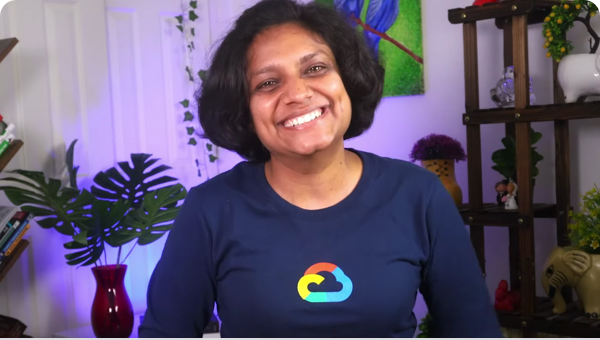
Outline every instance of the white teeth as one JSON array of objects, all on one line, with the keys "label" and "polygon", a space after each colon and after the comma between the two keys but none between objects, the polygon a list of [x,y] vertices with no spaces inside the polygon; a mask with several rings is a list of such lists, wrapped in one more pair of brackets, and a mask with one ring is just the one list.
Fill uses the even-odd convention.
[{"label": "white teeth", "polygon": [[306,114],[302,116],[291,119],[285,122],[284,125],[286,127],[293,127],[298,126],[311,121],[321,116],[322,112],[321,109],[318,109],[314,111]]}]

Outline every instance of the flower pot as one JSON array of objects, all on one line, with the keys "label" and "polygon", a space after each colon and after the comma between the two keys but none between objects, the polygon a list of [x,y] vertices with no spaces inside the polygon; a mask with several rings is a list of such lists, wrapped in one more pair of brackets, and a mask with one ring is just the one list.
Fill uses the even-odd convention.
[{"label": "flower pot", "polygon": [[428,170],[436,174],[443,184],[454,200],[456,205],[459,206],[463,204],[462,190],[456,181],[455,174],[455,161],[451,159],[450,160],[440,159],[435,159],[433,160],[421,160],[421,165]]},{"label": "flower pot", "polygon": [[573,287],[584,310],[586,317],[594,319],[600,319],[600,255],[590,254],[575,247],[570,246],[568,247],[555,247],[548,258],[541,274],[541,283],[546,293],[552,300],[554,305],[553,312],[559,314],[566,312],[566,303],[561,293],[562,287]]},{"label": "flower pot", "polygon": [[92,306],[91,315],[92,328],[96,337],[101,338],[126,338],[130,336],[133,329],[134,319],[133,308],[131,302],[124,285],[124,279],[128,265],[121,264],[96,267],[92,268],[93,275],[96,281],[96,291]]},{"label": "flower pot", "polygon": [[557,77],[565,96],[565,103],[577,102],[579,99],[584,100],[586,96],[600,95],[600,54],[580,53],[582,54],[571,54],[564,57],[559,63],[557,73]]}]

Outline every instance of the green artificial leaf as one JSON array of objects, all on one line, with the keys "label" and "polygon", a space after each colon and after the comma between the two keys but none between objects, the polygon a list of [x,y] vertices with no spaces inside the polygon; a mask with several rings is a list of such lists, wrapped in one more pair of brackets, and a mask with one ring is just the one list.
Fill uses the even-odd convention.
[{"label": "green artificial leaf", "polygon": [[180,102],[179,102],[184,108],[188,108],[190,103],[188,99],[186,99],[184,100]]},{"label": "green artificial leaf", "polygon": [[192,135],[195,131],[194,127],[187,127],[186,130],[187,128],[187,133],[188,135]]},{"label": "green artificial leaf", "polygon": [[195,118],[194,117],[190,111],[186,111],[184,114],[184,122],[191,121]]},{"label": "green artificial leaf", "polygon": [[205,70],[199,70],[198,73],[199,78],[203,81],[205,81],[207,75],[207,71]]},{"label": "green artificial leaf", "polygon": [[21,177],[8,177],[0,179],[2,181],[18,184],[18,186],[9,185],[0,187],[12,204],[20,206],[22,211],[31,212],[36,216],[36,222],[43,228],[48,229],[53,228],[62,234],[71,236],[75,234],[81,222],[85,220],[89,211],[88,207],[94,202],[95,198],[87,190],[81,191],[67,187],[62,187],[60,179],[46,178],[42,172],[19,170],[14,170],[9,173],[15,174]]},{"label": "green artificial leaf", "polygon": [[316,3],[321,4],[327,6],[333,7],[334,3],[334,0],[315,0]]},{"label": "green artificial leaf", "polygon": [[193,78],[191,70],[189,66],[186,66],[186,71],[188,75],[190,81],[194,81],[194,78]]},{"label": "green artificial leaf", "polygon": [[197,145],[197,142],[195,138],[190,138],[188,142],[188,145],[195,145],[193,146]]},{"label": "green artificial leaf", "polygon": [[105,245],[108,244],[113,247],[117,247],[127,243],[133,239],[133,237],[126,242],[119,243],[115,236],[122,228],[121,223],[131,207],[129,202],[120,200],[115,202],[99,200],[96,200],[92,206],[91,211],[91,217],[87,219],[83,225],[80,233],[73,236],[73,240],[64,244],[65,249],[78,251],[65,255],[68,264],[87,266],[95,263],[105,251]]},{"label": "green artificial leaf", "polygon": [[540,141],[542,137],[542,133],[531,130],[530,138],[530,142],[532,146],[533,145]]},{"label": "green artificial leaf", "polygon": [[[115,166],[96,175],[93,180],[95,184],[91,189],[92,194],[101,199],[112,200],[116,200],[123,199],[128,201],[134,209],[141,205],[141,198],[158,186],[178,180],[170,176],[161,176],[157,178],[152,178],[172,168],[165,165],[160,165],[151,169],[151,166],[155,164],[159,159],[150,159],[151,154],[135,153],[131,155],[131,164],[127,161],[118,163],[121,173]],[[128,177],[126,179],[123,174]]]},{"label": "green artificial leaf", "polygon": [[210,143],[206,143],[206,147],[208,151],[212,151],[213,145]]},{"label": "green artificial leaf", "polygon": [[183,19],[183,15],[179,15],[175,17],[180,25],[181,24],[182,24],[184,17]]},{"label": "green artificial leaf", "polygon": [[211,154],[209,156],[209,161],[212,163],[214,163],[218,158],[215,156]]},{"label": "green artificial leaf", "polygon": [[194,21],[199,18],[196,14],[195,11],[191,10],[189,12],[189,20]]},{"label": "green artificial leaf", "polygon": [[74,147],[77,141],[77,139],[75,139],[70,145],[67,151],[66,156],[66,162],[67,168],[69,175],[69,179],[70,187],[74,189],[78,189],[77,178],[77,171],[78,173],[79,166],[74,166]]},{"label": "green artificial leaf", "polygon": [[197,1],[190,1],[190,7],[196,9],[197,7]]},{"label": "green artificial leaf", "polygon": [[180,184],[176,184],[149,193],[145,195],[141,206],[127,215],[123,224],[124,228],[115,233],[119,238],[128,239],[138,239],[137,243],[140,245],[146,245],[155,241],[161,237],[172,228],[173,222],[178,215],[180,210],[180,206],[176,206],[178,202],[184,200],[187,194],[187,190]]},{"label": "green artificial leaf", "polygon": [[192,36],[195,36],[195,28],[191,28],[191,32],[190,30]]},{"label": "green artificial leaf", "polygon": [[183,27],[184,26],[180,25],[175,26],[182,32],[183,32]]}]

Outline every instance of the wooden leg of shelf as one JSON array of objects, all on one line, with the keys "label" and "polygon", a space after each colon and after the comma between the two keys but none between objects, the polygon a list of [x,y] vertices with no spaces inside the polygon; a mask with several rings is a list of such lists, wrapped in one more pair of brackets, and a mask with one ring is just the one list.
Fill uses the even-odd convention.
[{"label": "wooden leg of shelf", "polygon": [[480,265],[481,270],[483,275],[486,276],[485,259],[485,241],[484,226],[476,225],[470,225],[470,238]]},{"label": "wooden leg of shelf", "polygon": [[[514,68],[515,102],[515,110],[521,110],[529,106],[529,75],[528,52],[528,30],[527,15],[517,15],[512,17],[513,60]],[[530,217],[529,221],[533,221],[532,175],[530,133],[531,123],[515,123],[516,138],[518,191],[517,192],[519,213]],[[522,307],[522,313],[524,317],[530,317],[535,313],[536,293],[536,287],[534,240],[534,226],[532,222],[528,226],[519,230],[520,263]],[[532,336],[535,334],[524,334],[524,336]]]},{"label": "wooden leg of shelf", "polygon": [[[470,208],[474,210],[482,209],[483,205],[482,188],[482,171],[481,144],[480,125],[469,125],[467,128],[467,153],[469,156],[467,160],[468,166],[468,177],[469,189],[468,193]],[[484,227],[479,225],[471,225],[470,230],[470,237],[480,265],[483,274],[485,275],[485,246]]]},{"label": "wooden leg of shelf", "polygon": [[570,176],[569,133],[569,121],[554,121],[555,139],[555,162],[556,184],[557,220],[557,244],[560,246],[566,246],[570,244],[568,236],[568,230],[570,203]]}]

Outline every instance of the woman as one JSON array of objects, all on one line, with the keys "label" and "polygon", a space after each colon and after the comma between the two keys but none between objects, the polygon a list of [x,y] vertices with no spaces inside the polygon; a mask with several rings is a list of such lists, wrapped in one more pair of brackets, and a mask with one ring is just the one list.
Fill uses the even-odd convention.
[{"label": "woman", "polygon": [[167,240],[164,251],[149,283],[148,308],[139,335],[146,337],[199,337],[210,318],[216,301],[222,322],[221,337],[413,337],[416,325],[413,309],[418,289],[423,294],[434,321],[435,335],[445,337],[502,337],[485,283],[461,218],[447,192],[435,175],[413,164],[343,147],[345,139],[356,137],[369,128],[382,94],[384,72],[357,32],[336,11],[313,4],[302,5],[288,0],[264,0],[244,12],[216,51],[198,100],[201,123],[207,137],[215,144],[236,152],[248,160],[191,190]]}]

